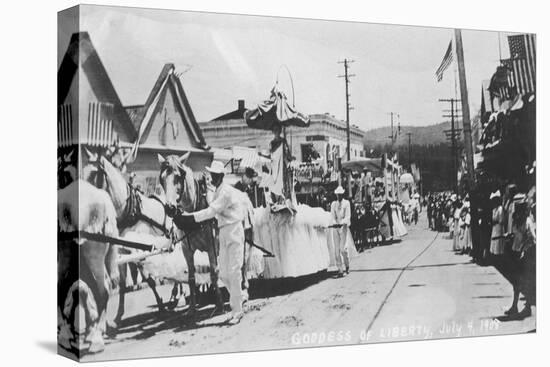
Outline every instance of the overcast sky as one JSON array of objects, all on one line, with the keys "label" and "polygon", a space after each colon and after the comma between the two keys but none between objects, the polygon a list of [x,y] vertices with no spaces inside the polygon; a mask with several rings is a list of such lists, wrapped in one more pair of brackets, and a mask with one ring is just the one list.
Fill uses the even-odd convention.
[{"label": "overcast sky", "polygon": [[[124,105],[143,104],[164,64],[173,62],[179,72],[188,70],[183,76],[183,85],[198,121],[206,121],[237,108],[237,99],[245,99],[248,108],[268,97],[281,65],[286,65],[291,72],[294,83],[297,110],[309,114],[327,112],[345,120],[345,104],[344,79],[336,77],[343,73],[343,65],[336,62],[347,58],[355,60],[349,71],[357,76],[351,78],[351,122],[366,130],[389,125],[389,111],[398,112],[403,125],[428,125],[441,122],[443,105],[436,100],[455,96],[454,63],[447,71],[442,82],[438,83],[434,74],[441,61],[454,32],[450,29],[311,20],[229,15],[130,8],[83,6],[81,13],[81,30],[88,32]],[[463,31],[464,52],[472,117],[479,109],[482,80],[490,78],[499,61],[499,38],[497,32],[479,31]],[[286,71],[280,71],[279,82],[290,98],[291,93]],[[70,36],[68,31],[59,37],[60,57],[65,52]],[[508,57],[506,34],[501,34],[502,58]]]}]

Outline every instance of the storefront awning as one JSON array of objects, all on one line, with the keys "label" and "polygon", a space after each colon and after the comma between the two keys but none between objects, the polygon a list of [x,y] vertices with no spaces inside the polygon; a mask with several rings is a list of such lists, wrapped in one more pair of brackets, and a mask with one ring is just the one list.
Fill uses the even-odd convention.
[{"label": "storefront awning", "polygon": [[355,158],[348,161],[342,161],[342,168],[344,169],[361,172],[361,171],[366,170],[375,174],[382,174],[382,158]]},{"label": "storefront awning", "polygon": [[212,148],[214,155],[214,160],[218,160],[226,163],[232,160],[239,161],[238,168],[243,170],[248,167],[258,170],[260,169],[262,165],[271,163],[269,159],[259,155],[256,149],[244,147],[234,147],[230,149],[226,149]]}]

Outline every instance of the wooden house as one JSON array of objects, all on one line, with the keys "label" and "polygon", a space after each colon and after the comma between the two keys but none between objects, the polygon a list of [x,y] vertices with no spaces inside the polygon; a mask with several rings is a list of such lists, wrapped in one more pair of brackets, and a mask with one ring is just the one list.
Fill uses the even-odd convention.
[{"label": "wooden house", "polygon": [[102,62],[87,32],[80,32],[72,35],[69,45],[58,70],[58,146],[60,150],[72,149],[79,144],[94,149],[107,148],[118,140],[122,145],[130,146],[135,141],[137,134],[128,115],[121,102]]},{"label": "wooden house", "polygon": [[195,118],[179,77],[175,73],[175,68],[173,64],[166,64],[163,68],[152,89],[144,105],[126,107],[126,111],[138,133],[139,145],[136,160],[127,168],[136,174],[134,183],[138,185],[148,194],[158,191],[158,179],[159,167],[157,155],[182,155],[187,152],[192,152],[186,164],[196,173],[203,171],[205,166],[210,165],[214,155],[206,143],[200,128]]}]

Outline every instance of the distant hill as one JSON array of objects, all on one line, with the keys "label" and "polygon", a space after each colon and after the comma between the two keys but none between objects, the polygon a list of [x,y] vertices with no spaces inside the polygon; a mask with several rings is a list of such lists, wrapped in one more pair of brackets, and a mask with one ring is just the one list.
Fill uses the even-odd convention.
[{"label": "distant hill", "polygon": [[[411,139],[411,145],[419,145],[423,146],[432,145],[437,145],[446,142],[445,130],[450,130],[451,126],[450,122],[446,122],[427,126],[401,126],[401,132],[396,142],[397,147],[398,146],[408,145],[408,132],[412,132]],[[390,143],[390,126],[373,129],[367,131],[364,138],[364,143],[366,146],[371,148],[376,146],[385,145]]]},{"label": "distant hill", "polygon": [[[405,169],[408,169],[409,155],[410,153],[410,161],[415,163],[421,169],[421,175],[425,192],[447,190],[454,187],[454,180],[456,180],[456,172],[453,172],[453,167],[450,143],[446,139],[445,130],[450,130],[450,122],[446,122],[427,126],[402,126],[400,134],[393,148],[394,152],[398,153],[399,158]],[[389,138],[391,127],[383,127],[367,131],[364,138],[364,144],[368,151],[374,149],[370,152],[377,156],[384,152],[392,151]],[[407,132],[411,132],[411,148],[409,153]],[[458,142],[459,150],[462,142]]]}]

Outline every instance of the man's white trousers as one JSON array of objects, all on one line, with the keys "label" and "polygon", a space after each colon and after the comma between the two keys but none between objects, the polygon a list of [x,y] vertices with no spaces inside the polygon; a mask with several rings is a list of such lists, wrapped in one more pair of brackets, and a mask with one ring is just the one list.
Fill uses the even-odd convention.
[{"label": "man's white trousers", "polygon": [[242,313],[242,307],[243,295],[241,287],[242,276],[241,269],[243,265],[244,255],[244,232],[242,222],[237,223],[225,225],[219,229],[219,240],[220,244],[219,263],[219,276],[229,292],[231,309],[233,314]]},{"label": "man's white trousers", "polygon": [[345,269],[349,268],[349,255],[348,250],[346,246],[347,237],[348,233],[348,229],[345,225],[344,227],[340,228],[334,230],[334,236],[335,258],[337,267],[339,272],[343,272]]}]

